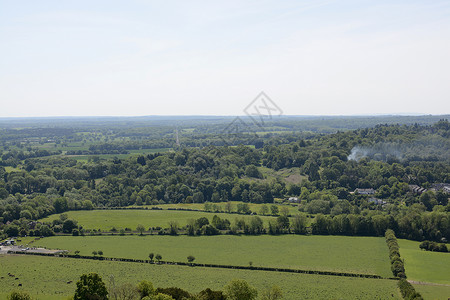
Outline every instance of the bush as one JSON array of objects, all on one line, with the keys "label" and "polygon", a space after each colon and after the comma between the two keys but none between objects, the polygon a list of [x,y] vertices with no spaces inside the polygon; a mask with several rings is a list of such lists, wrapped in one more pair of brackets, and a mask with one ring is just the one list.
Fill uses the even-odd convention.
[{"label": "bush", "polygon": [[226,296],[224,295],[222,291],[214,291],[208,288],[202,291],[198,294],[198,298],[201,300],[226,300]]},{"label": "bush", "polygon": [[250,285],[244,280],[236,279],[234,279],[225,286],[224,290],[227,297],[227,299],[234,300],[251,300],[256,299],[257,295],[258,294],[256,289]]},{"label": "bush", "polygon": [[180,288],[174,287],[170,287],[168,288],[157,288],[155,292],[171,296],[173,299],[178,300],[182,300],[185,298],[189,299],[191,297],[190,293]]},{"label": "bush", "polygon": [[85,274],[81,275],[80,280],[76,283],[77,286],[74,297],[74,300],[81,300],[90,299],[103,300],[107,300],[108,293],[105,285],[100,276],[96,273]]},{"label": "bush", "polygon": [[421,295],[415,291],[414,287],[405,279],[401,279],[398,283],[398,286],[404,299],[419,300],[423,299]]},{"label": "bush", "polygon": [[386,242],[388,246],[389,250],[389,255],[391,262],[391,270],[394,276],[401,278],[406,278],[403,259],[400,258],[400,255],[398,243],[393,230],[389,229],[388,229],[385,234]]},{"label": "bush", "polygon": [[428,251],[443,252],[448,252],[448,248],[447,248],[446,244],[442,243],[440,244],[435,242],[429,241],[423,241],[419,246],[420,249]]},{"label": "bush", "polygon": [[32,299],[30,295],[28,293],[19,291],[12,291],[7,297],[8,300],[30,300]]}]

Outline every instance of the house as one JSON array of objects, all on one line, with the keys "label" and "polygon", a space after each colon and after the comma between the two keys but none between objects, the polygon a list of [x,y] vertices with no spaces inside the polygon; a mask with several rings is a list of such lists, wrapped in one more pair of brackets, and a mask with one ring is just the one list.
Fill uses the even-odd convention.
[{"label": "house", "polygon": [[298,203],[301,201],[297,198],[299,197],[290,197],[288,200],[289,202],[294,203]]},{"label": "house", "polygon": [[446,183],[437,183],[432,185],[432,190],[437,191],[441,191],[445,193],[450,194],[450,184]]},{"label": "house", "polygon": [[372,188],[366,189],[356,188],[354,192],[355,193],[361,194],[364,195],[371,195],[375,194],[375,190]]},{"label": "house", "polygon": [[373,203],[377,205],[381,205],[383,206],[387,204],[387,202],[383,200],[375,198],[371,197],[373,198],[369,198],[368,201],[369,203]]},{"label": "house", "polygon": [[414,193],[419,194],[421,194],[427,191],[428,190],[417,185],[408,185],[409,189]]}]

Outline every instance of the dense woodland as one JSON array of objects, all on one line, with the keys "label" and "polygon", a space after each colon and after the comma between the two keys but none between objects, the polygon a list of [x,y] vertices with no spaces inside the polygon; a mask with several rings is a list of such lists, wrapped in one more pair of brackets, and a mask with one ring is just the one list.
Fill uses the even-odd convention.
[{"label": "dense woodland", "polygon": [[[88,128],[76,129],[64,125],[19,129],[4,127],[0,132],[2,147],[0,151],[0,224],[4,234],[29,234],[29,222],[46,216],[71,210],[148,205],[168,203],[194,203],[238,201],[253,203],[271,203],[293,197],[299,197],[298,212],[316,216],[309,232],[316,234],[369,235],[383,236],[387,228],[393,229],[398,237],[419,240],[441,241],[450,240],[450,206],[447,193],[434,185],[450,182],[450,125],[446,119],[430,124],[386,124],[352,130],[335,130],[341,123],[335,121],[334,133],[291,130],[302,127],[289,118],[281,124],[269,124],[255,137],[255,133],[242,132],[233,138],[235,145],[228,145],[219,131],[220,123],[213,123],[210,130],[203,129],[210,119],[194,126],[180,122],[180,145],[175,144],[174,127],[167,124],[137,129],[128,125],[113,129],[95,124]],[[160,152],[103,158],[101,154],[123,154],[133,150],[153,149],[170,148]],[[296,180],[290,181],[278,174],[289,168],[298,176]],[[281,227],[264,229],[273,233],[291,232],[289,221],[287,227],[281,223]],[[357,188],[376,190],[374,195],[354,193]],[[89,160],[78,160],[71,154],[89,154]],[[416,185],[428,190],[422,193],[413,191],[410,185]],[[83,149],[71,148],[71,143],[80,143]],[[51,142],[51,147],[43,148]]]}]

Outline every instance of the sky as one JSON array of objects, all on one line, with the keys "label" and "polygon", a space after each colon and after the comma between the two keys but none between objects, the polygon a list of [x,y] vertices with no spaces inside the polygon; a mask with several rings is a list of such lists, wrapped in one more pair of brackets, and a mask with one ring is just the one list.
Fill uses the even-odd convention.
[{"label": "sky", "polygon": [[228,0],[216,1],[158,1],[136,0],[18,1],[0,0],[0,117],[89,116],[198,115],[245,115],[245,109],[263,90],[285,115],[362,115],[385,114],[450,114],[450,1],[367,1],[363,0],[347,1],[265,1]]}]

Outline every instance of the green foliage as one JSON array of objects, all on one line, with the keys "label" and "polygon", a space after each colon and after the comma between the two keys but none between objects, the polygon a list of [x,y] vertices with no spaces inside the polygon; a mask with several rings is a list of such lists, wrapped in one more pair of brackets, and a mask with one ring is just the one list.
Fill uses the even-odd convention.
[{"label": "green foliage", "polygon": [[270,288],[268,287],[262,292],[261,299],[264,300],[276,300],[283,299],[283,295],[282,290],[277,286],[275,285]]},{"label": "green foliage", "polygon": [[176,287],[171,287],[167,288],[157,288],[155,293],[168,295],[170,296],[174,299],[177,300],[181,300],[188,299],[191,297],[190,293],[180,288]]},{"label": "green foliage", "polygon": [[394,276],[402,278],[406,278],[405,270],[404,266],[404,262],[400,257],[399,246],[393,230],[389,229],[388,229],[385,234],[386,243],[387,243],[389,250],[389,255],[391,262],[391,270]]},{"label": "green foliage", "polygon": [[100,276],[96,273],[90,273],[88,274],[83,274],[80,278],[76,285],[77,287],[75,291],[74,300],[84,300],[88,299],[97,300],[107,299],[108,292],[105,285]]},{"label": "green foliage", "polygon": [[140,282],[139,282],[137,286],[137,289],[139,293],[141,298],[143,298],[147,296],[151,296],[155,295],[156,292],[153,286],[152,282],[144,280]]},{"label": "green foliage", "polygon": [[32,299],[30,295],[26,292],[18,291],[13,291],[7,296],[7,300],[30,300]]},{"label": "green foliage", "polygon": [[440,244],[432,241],[423,241],[419,246],[419,248],[425,250],[429,251],[442,252],[448,252],[448,249],[446,245],[447,244],[441,243]]},{"label": "green foliage", "polygon": [[201,291],[197,296],[199,300],[226,300],[227,298],[225,294],[221,291],[214,291],[209,288],[206,289]]},{"label": "green foliage", "polygon": [[398,286],[402,295],[404,299],[411,300],[421,300],[423,299],[421,295],[415,291],[414,287],[405,279],[400,279],[398,282]]},{"label": "green foliage", "polygon": [[249,300],[256,299],[258,293],[256,289],[250,285],[244,280],[239,279],[235,279],[231,281],[224,287],[224,291],[227,297],[227,299],[234,300]]}]

